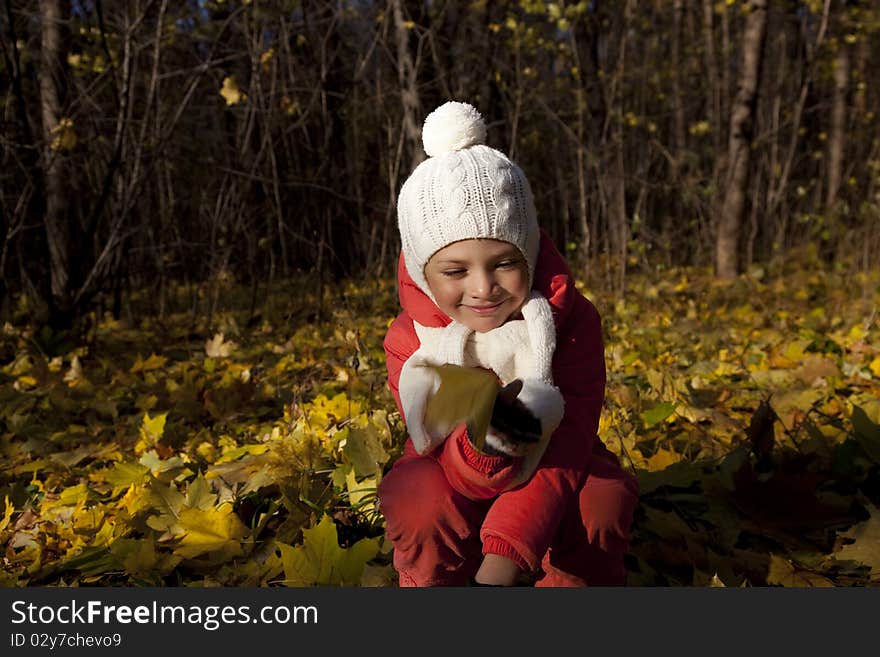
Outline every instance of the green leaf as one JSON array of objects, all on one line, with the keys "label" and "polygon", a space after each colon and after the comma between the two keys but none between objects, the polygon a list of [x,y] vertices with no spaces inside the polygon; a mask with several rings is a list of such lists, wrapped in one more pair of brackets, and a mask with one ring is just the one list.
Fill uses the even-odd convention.
[{"label": "green leaf", "polygon": [[119,570],[121,565],[115,557],[104,547],[93,547],[89,546],[84,548],[79,554],[59,564],[63,569],[78,570],[83,577],[90,577],[98,575],[114,570]]},{"label": "green leaf", "polygon": [[363,538],[347,549],[339,547],[336,527],[330,516],[324,515],[318,525],[310,529],[303,530],[303,545],[295,547],[278,542],[284,567],[285,577],[284,584],[288,586],[355,586],[359,584],[366,563],[378,555],[379,543],[378,538]]},{"label": "green leaf", "polygon": [[358,477],[372,476],[381,471],[383,465],[390,457],[382,445],[376,427],[368,423],[365,427],[349,426],[343,450],[345,457],[351,462]]},{"label": "green leaf", "polygon": [[676,403],[667,402],[663,402],[644,412],[640,416],[646,428],[653,426],[663,421],[673,414],[676,407]]},{"label": "green leaf", "polygon": [[341,490],[345,490],[349,472],[354,477],[353,466],[347,463],[343,463],[338,465],[337,465],[331,475],[331,480],[335,488]]}]

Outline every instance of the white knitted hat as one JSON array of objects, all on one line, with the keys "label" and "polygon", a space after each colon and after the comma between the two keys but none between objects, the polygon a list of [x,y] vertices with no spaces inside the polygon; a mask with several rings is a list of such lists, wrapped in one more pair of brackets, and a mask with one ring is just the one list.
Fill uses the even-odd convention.
[{"label": "white knitted hat", "polygon": [[485,145],[486,126],[479,112],[466,102],[447,102],[428,115],[423,126],[422,139],[428,158],[419,165],[403,185],[398,200],[398,222],[405,264],[414,282],[434,301],[424,275],[424,267],[434,253],[452,243],[467,239],[480,238],[495,239],[511,243],[521,251],[528,265],[530,286],[533,280],[540,238],[533,197],[528,181],[522,170],[502,153]]}]

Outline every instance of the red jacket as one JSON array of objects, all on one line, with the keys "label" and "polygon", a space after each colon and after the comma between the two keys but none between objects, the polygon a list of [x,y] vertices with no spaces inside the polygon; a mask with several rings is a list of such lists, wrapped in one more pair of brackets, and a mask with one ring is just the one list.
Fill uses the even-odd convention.
[{"label": "red jacket", "polygon": [[[480,531],[484,553],[496,553],[513,559],[523,566],[535,571],[553,540],[569,499],[579,491],[588,472],[594,451],[605,451],[597,435],[598,421],[603,403],[606,378],[600,316],[593,304],[577,291],[567,265],[549,237],[542,231],[533,287],[546,297],[552,309],[557,333],[557,344],[553,359],[553,377],[565,400],[565,413],[532,477],[517,487],[504,491],[504,481],[511,457],[489,457],[475,451],[462,427],[455,431],[430,456],[437,459],[454,487],[471,498],[489,498],[498,495],[487,514]],[[418,287],[409,276],[401,255],[398,268],[399,297],[403,310],[390,327],[384,340],[389,386],[402,413],[398,389],[401,367],[420,345],[412,320],[425,326],[443,327],[452,321]],[[404,458],[418,458],[411,441],[407,440]]]}]

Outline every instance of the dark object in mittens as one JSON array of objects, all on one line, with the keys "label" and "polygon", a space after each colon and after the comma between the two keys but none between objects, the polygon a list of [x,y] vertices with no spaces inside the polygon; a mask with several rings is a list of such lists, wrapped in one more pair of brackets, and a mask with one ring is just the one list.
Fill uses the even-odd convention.
[{"label": "dark object in mittens", "polygon": [[506,439],[514,443],[534,443],[539,441],[542,433],[540,420],[533,415],[516,397],[522,387],[522,382],[517,380],[502,389],[496,398],[490,423],[491,427],[496,433],[503,434]]}]

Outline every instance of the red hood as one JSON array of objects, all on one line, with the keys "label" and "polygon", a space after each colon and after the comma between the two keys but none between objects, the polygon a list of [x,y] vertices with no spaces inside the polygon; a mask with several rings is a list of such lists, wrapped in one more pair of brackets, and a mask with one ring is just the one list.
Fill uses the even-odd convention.
[{"label": "red hood", "polygon": [[[549,301],[554,317],[555,324],[558,328],[564,321],[571,309],[575,296],[575,286],[569,269],[565,261],[545,231],[541,230],[541,237],[533,288],[537,290]],[[402,308],[415,322],[427,327],[444,327],[452,321],[413,281],[405,267],[403,256],[401,252],[398,265],[398,281],[399,297]]]}]

